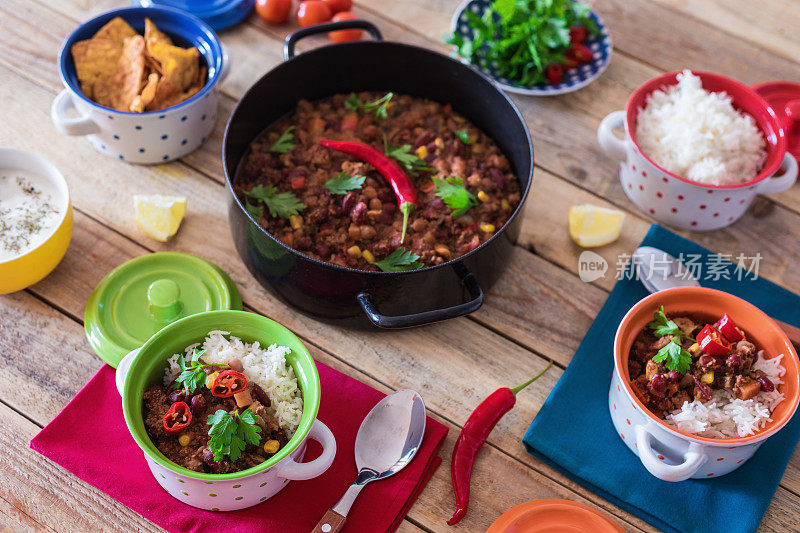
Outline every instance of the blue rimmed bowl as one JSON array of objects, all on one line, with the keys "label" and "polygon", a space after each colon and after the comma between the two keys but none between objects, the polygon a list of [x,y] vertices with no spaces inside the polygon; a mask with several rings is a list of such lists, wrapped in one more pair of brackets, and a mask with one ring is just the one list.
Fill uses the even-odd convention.
[{"label": "blue rimmed bowl", "polygon": [[[59,52],[57,62],[61,79],[65,87],[56,97],[52,104],[51,117],[57,128],[66,135],[84,135],[100,153],[132,163],[151,164],[167,162],[185,156],[204,143],[214,128],[220,85],[229,70],[229,60],[224,47],[215,33],[206,23],[188,13],[167,7],[131,7],[109,11],[82,24],[65,39]],[[191,98],[174,106],[161,110],[142,113],[125,112],[101,106],[88,98],[81,91],[71,51],[72,44],[90,38],[107,22],[119,15],[139,33],[144,31],[145,18],[150,18],[159,29],[171,37],[176,45],[198,47],[203,64],[208,67],[208,78],[202,90]]]},{"label": "blue rimmed bowl", "polygon": [[[599,16],[592,10],[589,15],[596,23],[599,31],[598,35],[589,35],[583,44],[591,50],[593,55],[592,61],[572,69],[565,69],[563,81],[556,85],[547,84],[529,85],[522,85],[500,75],[495,65],[489,64],[484,65],[471,63],[459,56],[460,60],[471,65],[492,79],[499,86],[506,91],[519,94],[538,96],[550,96],[563,94],[575,91],[584,87],[599,77],[606,69],[610,61],[612,53],[612,45],[609,33]],[[470,11],[481,18],[494,0],[465,0],[456,9],[451,22],[451,32],[465,39],[474,40],[474,31],[470,25],[466,13]]]}]

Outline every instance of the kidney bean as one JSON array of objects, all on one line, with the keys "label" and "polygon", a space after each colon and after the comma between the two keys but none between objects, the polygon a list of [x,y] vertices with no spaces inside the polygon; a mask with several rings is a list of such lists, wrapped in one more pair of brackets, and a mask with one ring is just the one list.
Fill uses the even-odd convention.
[{"label": "kidney bean", "polygon": [[388,225],[393,223],[394,217],[393,212],[388,210],[384,208],[382,209],[378,218],[378,222]]},{"label": "kidney bean", "polygon": [[494,181],[499,189],[502,190],[506,187],[506,180],[504,176],[501,171],[496,168],[490,168],[489,173],[491,177]]},{"label": "kidney bean", "polygon": [[726,364],[731,370],[736,371],[740,369],[742,363],[741,358],[738,354],[734,353],[729,355],[726,360]]},{"label": "kidney bean", "polygon": [[427,131],[417,137],[414,143],[415,146],[418,147],[424,145],[426,145],[432,141],[434,137],[433,132]]},{"label": "kidney bean", "polygon": [[364,220],[366,214],[367,208],[366,204],[363,202],[358,202],[355,206],[350,213],[350,217],[353,223],[357,224],[361,224]]},{"label": "kidney bean", "polygon": [[309,220],[313,223],[319,225],[323,223],[328,219],[329,215],[329,210],[323,207],[319,207],[312,210],[309,214]]},{"label": "kidney bean", "polygon": [[678,382],[682,379],[682,375],[676,370],[670,370],[667,375],[669,381],[674,382]]},{"label": "kidney bean", "polygon": [[183,389],[179,389],[171,394],[170,396],[170,400],[174,403],[176,402],[180,402],[184,401],[186,397],[186,393]]},{"label": "kidney bean", "polygon": [[323,258],[327,258],[329,257],[331,252],[329,247],[323,243],[319,242],[321,243],[317,243],[315,247],[315,251],[319,256]]},{"label": "kidney bean", "polygon": [[385,204],[388,203],[392,203],[394,206],[393,202],[395,202],[395,198],[392,192],[387,190],[384,190],[378,193],[378,197],[381,201],[381,202]]},{"label": "kidney bean", "polygon": [[650,392],[654,395],[658,397],[664,397],[666,393],[667,384],[667,380],[664,376],[664,374],[655,374],[648,383],[647,387]]},{"label": "kidney bean", "polygon": [[257,399],[263,406],[268,407],[271,405],[271,401],[265,391],[259,385],[254,383],[253,386],[253,392]]},{"label": "kidney bean", "polygon": [[298,249],[304,251],[310,249],[312,245],[312,241],[310,237],[306,236],[302,236],[304,237],[299,238],[295,244]]},{"label": "kidney bean", "polygon": [[205,412],[206,408],[206,403],[205,399],[202,394],[197,394],[192,397],[191,401],[191,405],[190,409],[193,415],[201,415]]},{"label": "kidney bean", "polygon": [[761,385],[761,389],[767,392],[771,392],[775,390],[775,386],[771,380],[765,376],[762,376],[757,379]]},{"label": "kidney bean", "polygon": [[718,361],[716,358],[708,354],[704,354],[699,358],[698,363],[703,369],[708,368],[716,365]]},{"label": "kidney bean", "polygon": [[349,191],[344,197],[342,201],[341,208],[343,213],[349,214],[355,205],[357,197],[355,191]]}]

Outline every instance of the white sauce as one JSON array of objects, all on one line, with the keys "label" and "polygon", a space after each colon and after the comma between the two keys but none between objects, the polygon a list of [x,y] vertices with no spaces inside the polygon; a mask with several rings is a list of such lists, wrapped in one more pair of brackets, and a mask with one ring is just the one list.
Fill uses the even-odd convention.
[{"label": "white sauce", "polygon": [[0,262],[4,262],[21,256],[36,248],[51,236],[61,219],[64,207],[57,187],[48,179],[26,170],[10,168],[0,168]]}]

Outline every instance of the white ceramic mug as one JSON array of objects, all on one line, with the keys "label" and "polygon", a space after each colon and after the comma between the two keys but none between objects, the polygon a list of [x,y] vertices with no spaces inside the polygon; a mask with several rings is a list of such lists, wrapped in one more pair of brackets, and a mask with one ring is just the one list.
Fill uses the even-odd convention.
[{"label": "white ceramic mug", "polygon": [[[794,184],[798,175],[798,162],[786,149],[785,133],[781,123],[767,103],[753,90],[728,78],[714,74],[694,71],[702,80],[704,89],[717,92],[724,91],[732,97],[736,106],[753,116],[767,141],[767,160],[757,176],[742,184],[717,186],[693,182],[663,169],[642,153],[633,135],[637,115],[651,92],[676,84],[676,73],[665,74],[645,83],[631,95],[625,110],[612,112],[601,121],[597,134],[599,143],[606,153],[620,161],[620,179],[623,189],[632,202],[660,223],[686,230],[709,231],[730,225],[745,213],[757,194],[770,194],[785,191]],[[613,130],[623,127],[625,131],[624,139],[618,138]]]}]

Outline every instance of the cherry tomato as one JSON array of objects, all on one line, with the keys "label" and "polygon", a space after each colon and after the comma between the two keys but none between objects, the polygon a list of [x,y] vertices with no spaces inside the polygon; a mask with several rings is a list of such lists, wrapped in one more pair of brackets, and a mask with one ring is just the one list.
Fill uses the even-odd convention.
[{"label": "cherry tomato", "polygon": [[[333,42],[338,43],[357,40],[361,39],[362,34],[362,30],[356,29],[351,29],[349,30],[341,30],[329,32],[329,37]],[[333,22],[338,22],[348,20],[354,20],[359,18],[351,12],[343,11],[345,12],[340,12],[333,16]]]},{"label": "cherry tomato", "polygon": [[304,27],[329,21],[332,16],[331,10],[326,3],[320,0],[305,0],[299,4],[297,12],[297,21],[300,26]]},{"label": "cherry tomato", "polygon": [[584,45],[580,44],[574,44],[567,50],[566,55],[567,57],[576,61],[579,63],[586,63],[591,62],[593,58],[593,54],[591,50]]},{"label": "cherry tomato", "polygon": [[569,29],[570,43],[573,44],[578,44],[582,43],[586,40],[587,36],[587,31],[585,27],[581,26],[574,26]]},{"label": "cherry tomato", "polygon": [[292,0],[256,0],[255,9],[261,19],[270,24],[282,24],[288,20],[292,5]]},{"label": "cherry tomato", "polygon": [[348,11],[352,8],[353,0],[322,0],[330,9],[333,14]]},{"label": "cherry tomato", "polygon": [[556,85],[560,84],[563,78],[563,67],[558,64],[553,64],[548,66],[546,72],[546,76],[548,80],[551,85]]}]

